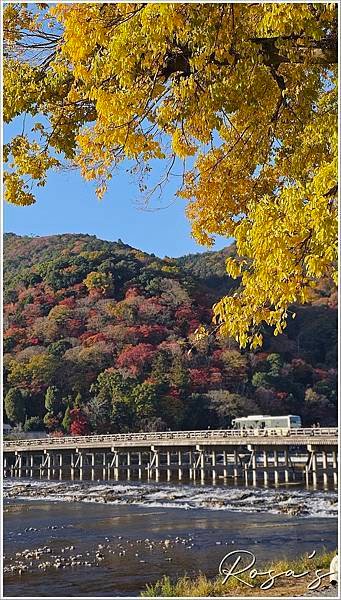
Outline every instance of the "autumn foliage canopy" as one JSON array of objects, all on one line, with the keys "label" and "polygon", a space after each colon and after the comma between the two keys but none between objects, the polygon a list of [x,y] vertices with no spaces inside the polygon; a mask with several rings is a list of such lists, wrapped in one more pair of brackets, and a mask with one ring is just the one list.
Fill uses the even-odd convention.
[{"label": "autumn foliage canopy", "polygon": [[14,4],[6,5],[4,17],[5,47],[5,122],[24,114],[33,116],[33,132],[16,135],[5,147],[5,158],[10,166],[5,176],[7,201],[25,206],[35,202],[34,186],[45,186],[48,170],[68,164],[77,166],[85,179],[98,181],[97,194],[101,199],[117,165],[127,158],[138,177],[148,174],[156,159],[165,164],[164,176],[154,191],[182,169],[177,195],[186,200],[194,238],[210,246],[217,234],[236,239],[237,257],[227,261],[227,271],[242,282],[236,294],[221,299],[214,308],[214,317],[221,333],[236,338],[240,345],[262,345],[261,323],[268,323],[277,335],[286,327],[291,303],[306,303],[318,277],[335,276],[337,246],[337,96],[336,73],[337,51],[337,3],[291,3],[237,4],[126,3],[38,5],[38,9]]}]

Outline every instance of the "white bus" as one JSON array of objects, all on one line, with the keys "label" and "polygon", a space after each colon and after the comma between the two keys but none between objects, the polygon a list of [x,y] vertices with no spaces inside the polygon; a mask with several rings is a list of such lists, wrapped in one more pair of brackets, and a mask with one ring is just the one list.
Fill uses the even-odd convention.
[{"label": "white bus", "polygon": [[275,416],[265,415],[252,415],[246,417],[236,418],[232,420],[232,427],[239,430],[244,429],[287,429],[302,428],[301,417],[296,415]]}]

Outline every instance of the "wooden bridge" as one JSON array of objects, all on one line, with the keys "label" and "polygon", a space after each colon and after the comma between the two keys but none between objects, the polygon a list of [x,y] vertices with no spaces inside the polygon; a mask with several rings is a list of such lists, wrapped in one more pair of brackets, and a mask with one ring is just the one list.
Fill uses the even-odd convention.
[{"label": "wooden bridge", "polygon": [[274,484],[305,481],[307,485],[317,486],[320,482],[327,486],[331,484],[337,486],[337,464],[338,432],[336,428],[299,428],[290,430],[284,429],[221,430],[133,433],[104,435],[52,437],[37,439],[8,440],[3,443],[4,477],[45,477],[52,479],[67,477],[71,478],[110,479],[153,478],[157,481],[164,476],[168,480],[173,478],[216,482],[217,478],[227,480],[242,480],[246,484]]}]

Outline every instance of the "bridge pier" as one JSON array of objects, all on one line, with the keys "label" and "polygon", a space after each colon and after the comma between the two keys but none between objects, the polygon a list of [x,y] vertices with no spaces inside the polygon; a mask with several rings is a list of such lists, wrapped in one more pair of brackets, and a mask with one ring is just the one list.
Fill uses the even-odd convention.
[{"label": "bridge pier", "polygon": [[44,474],[46,470],[46,474],[48,480],[49,479],[51,478],[50,458],[50,456],[49,452],[44,451],[45,456],[44,459],[43,468],[43,472]]},{"label": "bridge pier", "polygon": [[264,484],[267,488],[268,484],[268,453],[267,449],[264,449],[263,454],[263,458],[264,476]]},{"label": "bridge pier", "polygon": [[288,453],[288,449],[286,448],[284,448],[284,479],[285,483],[288,483],[289,481],[289,464]]},{"label": "bridge pier", "polygon": [[226,450],[223,450],[223,476],[224,480],[227,479],[228,475],[228,469],[227,454]]},{"label": "bridge pier", "polygon": [[308,450],[308,457],[304,468],[305,476],[305,482],[307,488],[309,485],[309,474],[311,459],[311,455]]},{"label": "bridge pier", "polygon": [[258,450],[254,449],[252,451],[251,461],[252,467],[252,481],[254,486],[258,485],[257,484],[257,451]]},{"label": "bridge pier", "polygon": [[127,464],[127,480],[130,480],[131,478],[131,454],[129,450],[128,449],[126,458]]},{"label": "bridge pier", "polygon": [[83,481],[83,472],[84,456],[82,452],[78,452],[79,477],[79,480],[82,481]]},{"label": "bridge pier", "polygon": [[21,478],[22,476],[22,455],[20,452],[17,456],[17,477]]},{"label": "bridge pier", "polygon": [[178,451],[178,480],[181,481],[183,476],[183,457],[181,449],[179,450]]},{"label": "bridge pier", "polygon": [[142,477],[142,453],[140,452],[137,453],[138,459],[138,478],[141,479]]},{"label": "bridge pier", "polygon": [[60,461],[59,464],[59,480],[62,480],[63,478],[64,459],[64,455],[62,451],[59,456]]},{"label": "bridge pier", "polygon": [[338,467],[337,458],[337,454],[336,450],[333,450],[332,456],[333,458],[333,473],[334,485],[337,486],[338,482]]},{"label": "bridge pier", "polygon": [[214,449],[212,449],[212,453],[211,457],[212,465],[211,471],[212,477],[212,482],[215,483],[216,483],[216,474],[217,476],[216,468],[217,462],[216,457],[216,453]]},{"label": "bridge pier", "polygon": [[95,479],[95,454],[93,451],[90,455],[91,463],[91,480],[94,481]]},{"label": "bridge pier", "polygon": [[55,452],[52,452],[51,455],[51,470],[53,480],[55,478],[57,462],[57,457]]},{"label": "bridge pier", "polygon": [[159,450],[156,450],[155,453],[155,477],[156,481],[159,481],[160,475],[160,455]]},{"label": "bridge pier", "polygon": [[324,449],[322,452],[322,456],[323,476],[323,481],[324,487],[328,487],[328,456],[326,451]]},{"label": "bridge pier", "polygon": [[167,481],[170,481],[171,479],[171,454],[170,450],[167,450],[166,453],[167,474]]},{"label": "bridge pier", "polygon": [[159,449],[154,446],[151,446],[150,459],[148,471],[148,477],[149,479],[152,475],[154,469],[155,472],[155,480],[159,482],[160,474],[160,456]]},{"label": "bridge pier", "polygon": [[234,449],[233,453],[234,459],[233,472],[233,476],[235,480],[236,482],[239,476],[239,467],[241,463],[240,457],[237,449]]},{"label": "bridge pier", "polygon": [[244,474],[245,486],[248,486],[249,484],[249,465],[247,461],[245,461],[244,464]]},{"label": "bridge pier", "polygon": [[106,463],[107,465],[106,457],[106,453],[105,450],[102,454],[102,477],[104,481],[106,478]]},{"label": "bridge pier", "polygon": [[71,453],[70,462],[70,476],[72,481],[74,480],[75,468],[74,463],[75,461],[73,452]]},{"label": "bridge pier", "polygon": [[120,470],[121,463],[120,459],[121,457],[118,450],[115,450],[115,457],[113,473],[114,475],[114,479],[117,481],[119,478],[119,468]]},{"label": "bridge pier", "polygon": [[118,451],[113,449],[112,448],[111,455],[111,459],[109,456],[108,465],[108,480],[112,479],[111,478],[111,473],[113,476],[114,481],[115,480],[119,480],[118,479],[119,472],[118,474],[119,458]]},{"label": "bridge pier", "polygon": [[274,480],[275,486],[278,486],[279,482],[279,473],[278,469],[279,465],[278,454],[278,450],[276,449],[275,448],[273,452],[274,454],[274,462],[273,460],[274,468]]},{"label": "bridge pier", "polygon": [[312,473],[313,485],[315,489],[317,486],[317,459],[316,452],[314,449],[312,452]]},{"label": "bridge pier", "polygon": [[30,457],[30,477],[33,478],[34,459],[34,455],[32,454]]},{"label": "bridge pier", "polygon": [[205,479],[205,452],[201,447],[199,450],[200,456],[199,461],[200,459],[200,473],[201,483],[204,483]]}]

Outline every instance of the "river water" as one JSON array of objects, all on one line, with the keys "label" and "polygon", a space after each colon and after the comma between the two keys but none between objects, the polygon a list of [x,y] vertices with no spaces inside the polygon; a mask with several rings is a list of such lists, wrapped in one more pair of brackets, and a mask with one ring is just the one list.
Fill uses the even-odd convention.
[{"label": "river water", "polygon": [[294,558],[305,552],[335,550],[337,543],[337,494],[333,491],[310,491],[294,488],[273,489],[249,488],[235,486],[181,485],[172,483],[114,482],[78,482],[11,479],[4,481],[4,596],[33,597],[85,597],[138,596],[148,584],[153,583],[166,574],[172,578],[202,572],[211,577],[217,576],[220,561],[230,550],[241,549],[252,551],[257,559],[257,564],[286,557]]}]

